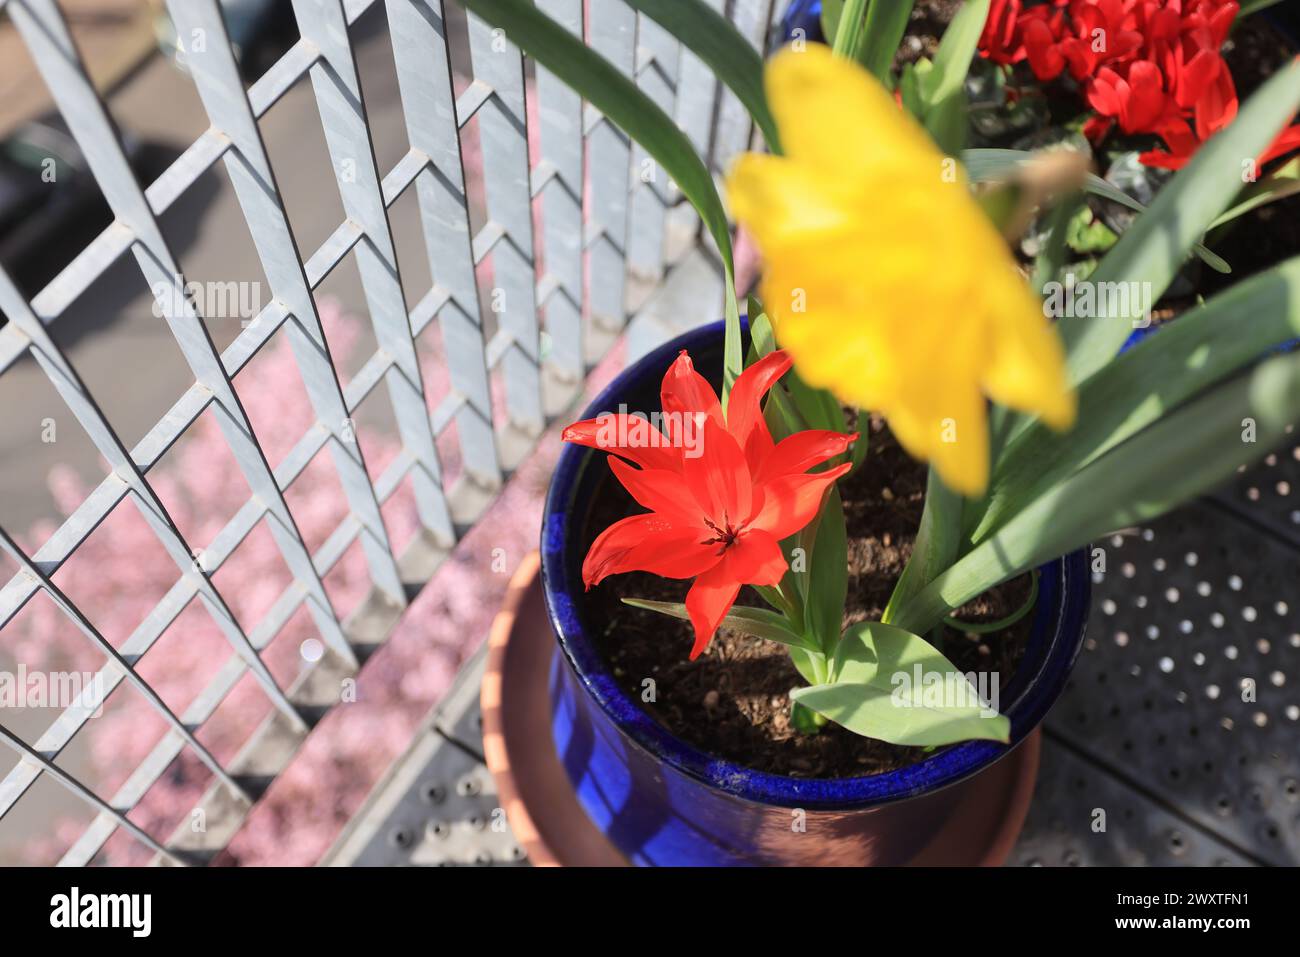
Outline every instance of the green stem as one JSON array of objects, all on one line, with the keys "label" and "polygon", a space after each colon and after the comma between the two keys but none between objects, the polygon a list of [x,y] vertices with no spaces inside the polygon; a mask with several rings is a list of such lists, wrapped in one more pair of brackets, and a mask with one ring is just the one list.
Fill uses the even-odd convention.
[{"label": "green stem", "polygon": [[743,369],[742,338],[731,251],[729,244],[726,249],[722,250],[724,267],[724,371],[721,395],[721,405],[724,415],[728,407],[731,388]]},{"label": "green stem", "polygon": [[1041,297],[1048,282],[1057,280],[1068,253],[1067,241],[1069,225],[1076,212],[1083,204],[1082,198],[1075,193],[1060,198],[1048,217],[1048,236],[1042,250],[1036,260],[1032,282],[1034,288]]},{"label": "green stem", "polygon": [[870,5],[864,29],[865,37],[859,56],[860,62],[890,91],[895,87],[892,72],[893,61],[906,30],[914,4],[914,0],[881,0]]},{"label": "green stem", "polygon": [[775,587],[790,609],[786,616],[791,624],[799,633],[803,633],[805,626],[805,614],[802,600],[797,588],[789,588],[783,587],[788,578]]},{"label": "green stem", "polygon": [[839,22],[834,41],[833,53],[851,59],[856,59],[866,35],[866,16],[868,0],[846,0]]},{"label": "green stem", "polygon": [[793,610],[785,596],[778,586],[755,586],[755,591],[777,611],[793,624]]},{"label": "green stem", "polygon": [[963,499],[944,485],[935,468],[930,467],[924,507],[913,551],[898,581],[882,616],[883,623],[894,623],[902,607],[906,604],[938,575],[950,566],[956,557],[960,538]]}]

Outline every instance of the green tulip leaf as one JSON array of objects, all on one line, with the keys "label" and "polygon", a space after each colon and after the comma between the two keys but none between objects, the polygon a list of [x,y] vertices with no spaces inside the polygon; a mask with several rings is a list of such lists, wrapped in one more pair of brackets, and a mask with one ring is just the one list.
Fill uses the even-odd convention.
[{"label": "green tulip leaf", "polygon": [[864,622],[848,628],[838,644],[834,668],[834,682],[791,691],[791,699],[858,734],[900,745],[937,746],[973,739],[1008,742],[1010,731],[1009,721],[981,698],[976,685],[924,639],[908,631],[878,622]]},{"label": "green tulip leaf", "polygon": [[[766,609],[736,605],[722,620],[721,626],[752,636],[796,647],[801,647],[820,652],[820,648],[804,637],[791,630],[788,621],[781,615]],[[656,612],[667,616],[689,621],[689,615],[683,603],[631,598],[622,598],[623,602],[630,606]]]}]

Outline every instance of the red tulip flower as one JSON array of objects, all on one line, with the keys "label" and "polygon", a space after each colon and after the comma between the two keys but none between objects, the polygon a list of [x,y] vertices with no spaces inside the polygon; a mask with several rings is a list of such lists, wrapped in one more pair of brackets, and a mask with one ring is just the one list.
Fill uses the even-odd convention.
[{"label": "red tulip flower", "polygon": [[1063,71],[1066,65],[1066,59],[1062,50],[1058,30],[1054,29],[1050,22],[1042,18],[1025,18],[1021,25],[1023,48],[1031,68],[1037,78],[1044,82],[1054,79]]},{"label": "red tulip flower", "polygon": [[743,371],[734,384],[726,416],[711,385],[695,371],[684,349],[662,379],[661,400],[668,433],[635,416],[604,416],[570,425],[563,433],[564,440],[614,453],[609,460],[610,469],[635,500],[650,511],[625,518],[604,530],[592,545],[583,564],[584,585],[589,589],[608,576],[638,570],[674,579],[695,579],[684,602],[696,635],[691,660],[704,650],[743,585],[772,586],[780,582],[788,566],[779,542],[804,528],[818,515],[829,486],[850,469],[849,463],[813,474],[807,471],[844,452],[858,435],[807,429],[774,444],[760,409],[763,397],[792,364],[783,351],[773,352]]},{"label": "red tulip flower", "polygon": [[[1021,0],[995,0],[979,43],[982,56],[1006,67],[1026,60],[1039,82],[1051,81],[1067,70],[1096,114],[1084,124],[1085,136],[1098,145],[1117,124],[1124,134],[1158,134],[1168,149],[1143,152],[1139,159],[1146,165],[1176,169],[1186,164],[1201,144],[1233,121],[1239,108],[1235,84],[1221,50],[1241,6],[1236,0],[1052,0],[1025,9]],[[1259,160],[1260,164],[1297,148],[1299,133],[1286,130]]]},{"label": "red tulip flower", "polygon": [[992,0],[989,13],[979,43],[979,49],[984,57],[997,64],[1011,65],[1022,61],[1025,57],[1020,20],[1022,13],[1022,0]]},{"label": "red tulip flower", "polygon": [[1139,60],[1128,64],[1124,76],[1109,68],[1100,70],[1088,90],[1088,101],[1100,116],[1118,119],[1122,131],[1128,134],[1157,131],[1178,119],[1177,110],[1163,88],[1163,77],[1155,64],[1145,60]]},{"label": "red tulip flower", "polygon": [[[1013,65],[1030,58],[1032,67],[1040,80],[1052,79],[1061,72],[1065,60],[1047,49],[1054,48],[1061,36],[1064,26],[1066,0],[1054,0],[1025,9],[1022,0],[993,0],[978,46],[979,51],[984,58],[1001,65]],[[1054,60],[1055,67],[1047,65],[1050,58]]]},{"label": "red tulip flower", "polygon": [[1102,65],[1123,63],[1134,57],[1144,44],[1144,35],[1135,28],[1129,7],[1123,0],[1096,0],[1090,3],[1074,3],[1071,7],[1070,33],[1061,40],[1061,52],[1069,65],[1071,75],[1078,81],[1095,75]]}]

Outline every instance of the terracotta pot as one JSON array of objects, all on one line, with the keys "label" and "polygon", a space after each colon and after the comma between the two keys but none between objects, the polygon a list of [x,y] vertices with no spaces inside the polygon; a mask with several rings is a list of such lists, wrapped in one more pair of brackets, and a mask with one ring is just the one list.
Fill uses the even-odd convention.
[{"label": "terracotta pot", "polygon": [[[1061,692],[1083,639],[1090,587],[1084,552],[1043,565],[1031,636],[1015,679],[1002,695],[1002,710],[1011,723],[1011,747],[987,741],[966,742],[937,752],[915,765],[885,774],[839,779],[807,779],[764,773],[705,753],[669,732],[623,691],[588,636],[581,572],[585,522],[609,475],[604,452],[568,445],[561,454],[552,481],[543,518],[542,574],[547,610],[559,643],[550,670],[551,728],[557,752],[583,809],[611,844],[635,864],[706,865],[809,863],[900,864],[921,853],[969,798],[976,775],[996,765],[1037,726]],[[692,330],[626,369],[591,406],[584,417],[618,409],[655,410],[663,371],[682,348],[689,349],[697,369],[716,384],[721,379],[722,323]]]}]

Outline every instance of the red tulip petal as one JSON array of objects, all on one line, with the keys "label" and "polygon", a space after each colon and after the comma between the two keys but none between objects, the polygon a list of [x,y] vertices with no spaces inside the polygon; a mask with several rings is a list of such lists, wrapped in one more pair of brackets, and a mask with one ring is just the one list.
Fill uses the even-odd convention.
[{"label": "red tulip petal", "polygon": [[688,592],[685,603],[695,634],[695,641],[689,656],[692,661],[704,651],[721,621],[735,600],[740,588],[740,583],[728,577],[720,564],[699,576]]},{"label": "red tulip petal", "polygon": [[1110,117],[1098,116],[1092,116],[1085,123],[1083,129],[1084,134],[1093,145],[1097,146],[1103,141],[1113,125],[1113,121]]},{"label": "red tulip petal", "polygon": [[1161,150],[1153,150],[1140,153],[1138,158],[1142,164],[1149,167],[1173,170],[1182,169],[1190,160],[1190,156],[1181,156]]},{"label": "red tulip petal", "polygon": [[732,545],[724,552],[722,564],[729,575],[743,584],[762,586],[778,585],[789,566],[777,538],[767,531],[751,528],[740,534]]},{"label": "red tulip petal", "polygon": [[694,528],[698,534],[707,531],[701,520],[703,516],[681,472],[673,470],[653,469],[637,469],[616,458],[609,458],[609,465],[616,477],[637,503],[654,512],[661,513],[675,524],[685,528]]},{"label": "red tulip petal", "polygon": [[678,526],[656,512],[632,516],[615,523],[604,530],[593,543],[583,563],[583,582],[589,589],[608,576],[638,570],[669,578],[685,579],[696,576],[718,564],[717,546],[703,544],[697,528]]},{"label": "red tulip petal", "polygon": [[1212,84],[1205,90],[1195,107],[1195,129],[1198,139],[1202,141],[1207,140],[1226,126],[1236,117],[1238,102],[1231,75],[1227,69],[1223,69]]},{"label": "red tulip petal", "polygon": [[1295,125],[1284,130],[1274,141],[1257,162],[1262,165],[1287,153],[1300,148],[1300,125]]},{"label": "red tulip petal", "polygon": [[1036,77],[1041,81],[1053,80],[1064,69],[1065,59],[1057,45],[1050,28],[1045,21],[1036,18],[1026,21],[1023,32],[1025,49],[1029,63]]},{"label": "red tulip petal", "polygon": [[1122,108],[1120,89],[1123,80],[1113,71],[1107,68],[1102,68],[1088,86],[1087,93],[1088,102],[1097,113],[1104,117],[1115,118],[1120,116]]},{"label": "red tulip petal", "polygon": [[777,538],[763,530],[752,529],[744,532],[725,550],[721,563],[698,577],[688,593],[685,604],[695,632],[695,643],[690,656],[692,661],[704,650],[734,601],[742,584],[769,586],[779,584],[788,567]]},{"label": "red tulip petal", "polygon": [[1174,155],[1189,158],[1199,146],[1199,142],[1185,120],[1178,119],[1165,124],[1158,132]]},{"label": "red tulip petal", "polygon": [[1231,2],[1225,4],[1210,15],[1208,26],[1212,37],[1211,41],[1216,49],[1222,46],[1226,39],[1230,28],[1240,9],[1239,3]]},{"label": "red tulip petal", "polygon": [[783,475],[762,485],[763,499],[762,507],[749,523],[749,528],[767,530],[780,541],[805,527],[818,514],[825,494],[829,486],[852,467],[848,462],[828,471],[803,475]]},{"label": "red tulip petal", "polygon": [[1130,64],[1128,76],[1130,92],[1121,114],[1121,123],[1126,133],[1155,132],[1156,122],[1166,115],[1166,94],[1163,88],[1163,77],[1158,67],[1149,61],[1141,60]]},{"label": "red tulip petal", "polygon": [[670,439],[642,417],[623,414],[605,413],[595,418],[574,423],[563,430],[562,440],[616,454],[644,468],[676,470],[680,469],[680,451],[672,447]]},{"label": "red tulip petal", "polygon": [[682,351],[666,372],[661,385],[661,403],[669,436],[680,449],[690,446],[699,438],[700,423],[698,412],[723,427],[725,423],[717,396],[710,384],[694,370],[692,362],[686,350]]},{"label": "red tulip petal", "polygon": [[1178,78],[1177,93],[1177,104],[1184,109],[1190,108],[1204,96],[1210,85],[1217,77],[1219,71],[1223,66],[1223,61],[1216,50],[1201,49],[1183,68]]},{"label": "red tulip petal", "polygon": [[1097,56],[1085,42],[1073,37],[1067,37],[1060,42],[1057,48],[1064,59],[1071,75],[1075,80],[1082,81],[1091,75],[1097,65]]},{"label": "red tulip petal", "polygon": [[1110,59],[1118,60],[1123,59],[1140,49],[1143,43],[1143,37],[1141,33],[1134,31],[1121,31],[1113,43],[1108,55]]},{"label": "red tulip petal", "polygon": [[858,440],[857,432],[850,435],[827,430],[806,430],[791,435],[776,445],[772,453],[763,460],[755,478],[755,485],[761,486],[779,476],[789,474],[801,474],[837,455],[844,453],[852,442]]},{"label": "red tulip petal", "polygon": [[791,359],[785,351],[777,350],[765,356],[744,370],[737,378],[732,388],[727,411],[727,428],[744,451],[752,470],[772,448],[774,444],[762,413],[761,405],[763,397],[791,366]]},{"label": "red tulip petal", "polygon": [[748,464],[735,438],[720,424],[710,417],[705,422],[699,456],[683,455],[682,469],[687,485],[704,515],[721,528],[729,524],[736,526],[751,513],[753,504],[753,487]]}]

